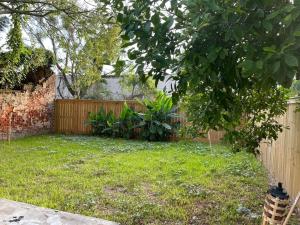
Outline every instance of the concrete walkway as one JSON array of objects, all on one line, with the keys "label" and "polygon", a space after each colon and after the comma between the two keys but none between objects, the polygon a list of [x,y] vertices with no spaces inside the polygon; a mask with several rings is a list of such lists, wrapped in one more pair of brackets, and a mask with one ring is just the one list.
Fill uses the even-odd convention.
[{"label": "concrete walkway", "polygon": [[119,225],[116,223],[100,219],[73,214],[39,207],[23,203],[16,202],[2,199],[0,199],[0,225]]}]

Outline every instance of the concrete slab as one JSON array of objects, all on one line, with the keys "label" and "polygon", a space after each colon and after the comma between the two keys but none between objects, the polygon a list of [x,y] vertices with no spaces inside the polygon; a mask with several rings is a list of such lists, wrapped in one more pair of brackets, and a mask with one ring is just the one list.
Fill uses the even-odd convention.
[{"label": "concrete slab", "polygon": [[28,204],[2,199],[0,199],[0,225],[119,225],[116,223],[100,219],[78,215],[79,214],[73,214],[39,207]]}]

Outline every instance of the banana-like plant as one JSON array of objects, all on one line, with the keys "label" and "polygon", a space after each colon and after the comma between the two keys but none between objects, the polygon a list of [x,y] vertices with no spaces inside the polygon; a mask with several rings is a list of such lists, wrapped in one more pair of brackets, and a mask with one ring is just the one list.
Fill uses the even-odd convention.
[{"label": "banana-like plant", "polygon": [[118,119],[112,123],[108,125],[110,126],[103,131],[106,132],[111,132],[112,136],[116,137],[120,137],[128,139],[134,137],[134,131],[137,123],[138,124],[139,123],[141,119],[138,113],[128,106],[126,101]]},{"label": "banana-like plant", "polygon": [[99,111],[96,113],[90,113],[88,119],[88,125],[91,125],[93,134],[103,136],[101,135],[108,136],[114,136],[115,131],[111,129],[110,129],[117,119],[112,111],[108,111],[110,112],[106,113],[103,107],[101,107]]},{"label": "banana-like plant", "polygon": [[178,119],[180,117],[176,112],[177,108],[173,105],[172,98],[162,92],[157,95],[155,100],[146,99],[140,102],[140,104],[144,105],[146,109],[144,113],[139,113],[131,108],[125,103],[123,108],[118,118],[114,115],[112,111],[106,113],[102,107],[98,113],[90,113],[88,122],[92,127],[94,134],[102,136],[129,138],[133,138],[135,135],[135,131],[138,127],[141,131],[140,134],[142,139],[153,141],[163,141],[167,140],[177,132],[179,124]]},{"label": "banana-like plant", "polygon": [[172,98],[168,96],[165,93],[161,92],[157,95],[155,100],[151,100],[147,99],[139,102],[144,105],[146,109],[145,113],[140,113],[142,120],[139,124],[138,127],[142,128],[141,134],[142,138],[151,141],[163,141],[167,140],[176,133],[177,129],[179,125],[178,118],[180,117],[176,112],[177,108],[173,105]]}]

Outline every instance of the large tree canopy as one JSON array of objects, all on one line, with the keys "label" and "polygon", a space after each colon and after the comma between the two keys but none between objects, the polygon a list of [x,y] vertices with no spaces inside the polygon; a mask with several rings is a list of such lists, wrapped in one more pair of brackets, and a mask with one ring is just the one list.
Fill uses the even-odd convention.
[{"label": "large tree canopy", "polygon": [[[257,147],[257,143],[263,138],[276,138],[281,128],[273,118],[284,112],[285,98],[278,86],[289,87],[295,77],[299,75],[300,37],[300,1],[296,0],[294,4],[284,0],[220,0],[135,0],[129,1],[115,0],[115,7],[118,12],[118,20],[121,24],[124,32],[122,38],[127,40],[128,58],[136,61],[137,71],[143,80],[150,76],[157,80],[163,80],[169,75],[176,83],[173,94],[175,100],[187,93],[195,98],[189,98],[191,110],[195,112],[191,119],[205,129],[211,128],[216,129],[223,128],[229,131],[235,132],[236,128],[246,124],[248,133],[254,136],[255,142],[250,148]],[[251,123],[241,123],[241,117],[256,115],[261,115],[257,118],[248,119]],[[278,104],[278,110],[271,110],[268,115],[263,112],[276,108]],[[237,135],[233,132],[234,136],[247,137],[247,135]],[[263,123],[266,127],[256,126]],[[263,104],[264,101],[272,101],[267,104]]]},{"label": "large tree canopy", "polygon": [[52,14],[63,13],[70,16],[76,15],[79,13],[85,13],[89,10],[84,9],[79,11],[75,6],[77,1],[73,0],[0,0],[0,15],[24,15],[38,17],[44,17]]},{"label": "large tree canopy", "polygon": [[300,1],[296,0],[294,5],[283,1],[263,0],[259,1],[253,0],[230,0],[222,1],[192,0],[188,1],[178,0],[137,0],[124,3],[120,0],[116,0],[116,8],[121,10],[118,16],[118,21],[122,23],[124,32],[123,38],[128,40],[128,45],[135,45],[129,52],[129,57],[139,65],[138,70],[141,76],[148,74],[159,80],[163,79],[170,72],[173,79],[178,81],[177,90],[180,93],[187,91],[187,85],[195,85],[201,89],[217,85],[219,90],[229,93],[241,88],[250,87],[255,83],[259,83],[263,87],[268,88],[273,85],[280,84],[284,86],[290,86],[299,66],[300,30]]}]

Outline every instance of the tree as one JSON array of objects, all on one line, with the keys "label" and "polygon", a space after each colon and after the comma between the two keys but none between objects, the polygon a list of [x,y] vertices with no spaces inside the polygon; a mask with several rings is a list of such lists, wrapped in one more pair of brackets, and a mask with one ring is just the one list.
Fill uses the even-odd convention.
[{"label": "tree", "polygon": [[154,96],[157,91],[153,79],[149,79],[145,82],[142,82],[133,67],[129,67],[129,71],[123,73],[120,77],[120,83],[124,94],[129,92],[131,94],[128,96],[123,96],[126,98],[133,99],[138,98],[142,98],[142,99],[146,97],[150,98]]},{"label": "tree", "polygon": [[[202,99],[202,117],[197,119],[206,121],[205,128],[225,128],[234,132],[238,127],[244,112],[248,111],[240,101],[245,101],[252,95],[251,103],[256,100],[259,104],[267,99],[269,92],[280,103],[284,98],[283,94],[272,93],[271,90],[277,90],[278,85],[289,87],[299,70],[300,39],[300,1],[296,0],[294,4],[284,1],[261,0],[263,1],[247,0],[242,1],[234,0],[219,1],[195,0],[186,1],[180,0],[143,0],[127,1],[115,0],[115,7],[118,12],[118,21],[122,24],[123,38],[129,42],[126,46],[133,46],[128,52],[129,59],[134,60],[137,66],[137,71],[143,81],[152,76],[156,81],[163,80],[169,74],[178,85],[174,88],[173,98],[177,100],[186,94],[195,95]],[[264,98],[253,95],[252,90],[256,93],[261,93]],[[263,109],[263,106],[258,105],[258,109]],[[260,138],[266,136],[265,132]],[[279,131],[275,125],[275,130]]]},{"label": "tree", "polygon": [[49,67],[53,63],[53,59],[52,55],[48,52],[40,49],[35,49],[29,48],[24,46],[22,38],[21,19],[19,15],[12,15],[12,21],[13,25],[8,34],[7,45],[8,51],[0,53],[0,88],[7,88],[12,89],[16,87],[21,86],[21,81],[25,80],[26,76],[29,72],[33,71],[39,67],[45,66]]},{"label": "tree", "polygon": [[89,11],[85,9],[78,12],[76,8],[76,1],[70,0],[14,0],[1,0],[0,5],[0,15],[15,15],[39,17],[45,17],[52,14],[63,13],[69,16],[77,15],[79,13],[85,13]]},{"label": "tree", "polygon": [[54,54],[56,62],[56,68],[63,79],[63,83],[74,98],[80,98],[84,96],[88,88],[95,83],[101,80],[101,75],[103,66],[112,63],[117,57],[120,44],[118,36],[120,31],[119,27],[109,22],[101,12],[94,11],[94,12],[84,16],[80,14],[76,15],[75,20],[76,22],[68,17],[62,16],[38,18],[30,24],[39,24],[35,27],[29,26],[25,27],[33,42],[47,49],[46,42],[51,43],[51,49]]},{"label": "tree", "polygon": [[[5,37],[4,28],[11,24],[10,29],[6,38],[6,45],[1,46],[1,51],[4,52],[10,50],[10,54],[2,54],[6,56],[3,60],[7,63],[2,63],[1,81],[11,88],[18,85],[24,77],[24,73],[20,73],[17,67],[26,64],[25,62],[20,63],[20,56],[22,55],[24,61],[25,50],[29,48],[24,48],[22,33],[22,31],[26,25],[27,29],[35,19],[40,21],[34,24],[41,30],[44,30],[44,25],[48,28],[52,26],[52,30],[54,30],[54,22],[53,18],[60,18],[56,21],[64,21],[63,25],[70,24],[66,26],[75,28],[81,24],[84,18],[92,20],[97,13],[101,11],[101,3],[97,4],[92,1],[88,1],[89,7],[86,7],[82,2],[75,0],[25,0],[4,0],[0,2],[0,30]],[[31,27],[31,31],[35,29]],[[69,32],[73,32],[70,29]]]}]

